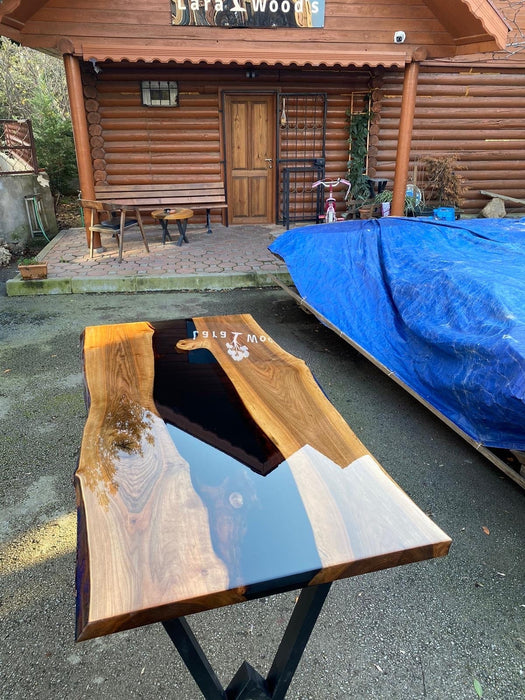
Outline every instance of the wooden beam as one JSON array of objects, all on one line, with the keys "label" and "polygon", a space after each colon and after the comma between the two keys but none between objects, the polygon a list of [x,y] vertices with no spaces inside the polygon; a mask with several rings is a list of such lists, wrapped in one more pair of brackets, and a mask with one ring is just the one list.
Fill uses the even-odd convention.
[{"label": "wooden beam", "polygon": [[405,67],[403,90],[395,171],[391,216],[403,216],[406,188],[407,183],[415,105],[416,101],[419,66],[419,62],[412,62]]},{"label": "wooden beam", "polygon": [[486,191],[480,191],[480,194],[484,195],[489,197],[502,199],[502,200],[518,204],[525,205],[525,199],[520,199],[492,192]]},{"label": "wooden beam", "polygon": [[[76,152],[80,186],[83,199],[95,200],[95,195],[92,164],[91,160],[88,127],[84,104],[82,79],[80,70],[79,59],[71,54],[65,54],[63,58],[65,69],[71,112],[72,125]],[[94,249],[101,247],[100,233],[94,233]],[[87,245],[90,246],[90,231],[86,228]]]}]

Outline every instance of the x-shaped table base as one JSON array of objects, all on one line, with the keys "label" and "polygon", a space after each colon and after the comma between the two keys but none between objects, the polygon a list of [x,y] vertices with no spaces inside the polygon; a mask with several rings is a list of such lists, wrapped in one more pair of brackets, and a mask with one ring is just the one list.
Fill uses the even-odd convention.
[{"label": "x-shaped table base", "polygon": [[329,591],[332,583],[327,583],[302,589],[266,679],[245,661],[240,667],[227,688],[223,688],[185,618],[177,618],[162,622],[164,627],[204,696],[208,700],[280,700],[284,698]]}]

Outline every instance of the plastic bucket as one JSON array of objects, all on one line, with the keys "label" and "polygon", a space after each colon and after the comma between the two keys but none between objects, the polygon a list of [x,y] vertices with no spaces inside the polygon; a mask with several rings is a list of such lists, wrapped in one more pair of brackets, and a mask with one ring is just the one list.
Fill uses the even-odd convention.
[{"label": "plastic bucket", "polygon": [[440,207],[433,210],[433,214],[434,218],[441,220],[450,221],[455,221],[455,209],[452,207]]}]

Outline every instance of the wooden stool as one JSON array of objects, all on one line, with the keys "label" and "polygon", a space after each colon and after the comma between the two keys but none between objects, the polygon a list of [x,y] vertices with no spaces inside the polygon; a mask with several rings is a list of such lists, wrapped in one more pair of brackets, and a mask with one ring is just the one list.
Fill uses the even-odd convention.
[{"label": "wooden stool", "polygon": [[183,242],[189,242],[186,236],[187,220],[193,216],[193,210],[184,208],[182,209],[167,209],[152,210],[151,215],[154,219],[159,219],[161,223],[163,232],[162,239],[164,245],[167,237],[171,242],[171,237],[168,228],[168,221],[176,221],[180,235],[176,245],[181,246]]}]

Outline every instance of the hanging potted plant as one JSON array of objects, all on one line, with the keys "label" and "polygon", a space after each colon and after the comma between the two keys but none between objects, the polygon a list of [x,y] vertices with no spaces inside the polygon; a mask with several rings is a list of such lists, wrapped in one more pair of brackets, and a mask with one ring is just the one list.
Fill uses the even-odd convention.
[{"label": "hanging potted plant", "polygon": [[22,278],[27,280],[42,279],[47,278],[47,261],[41,261],[36,258],[23,258],[18,261],[18,269]]}]

